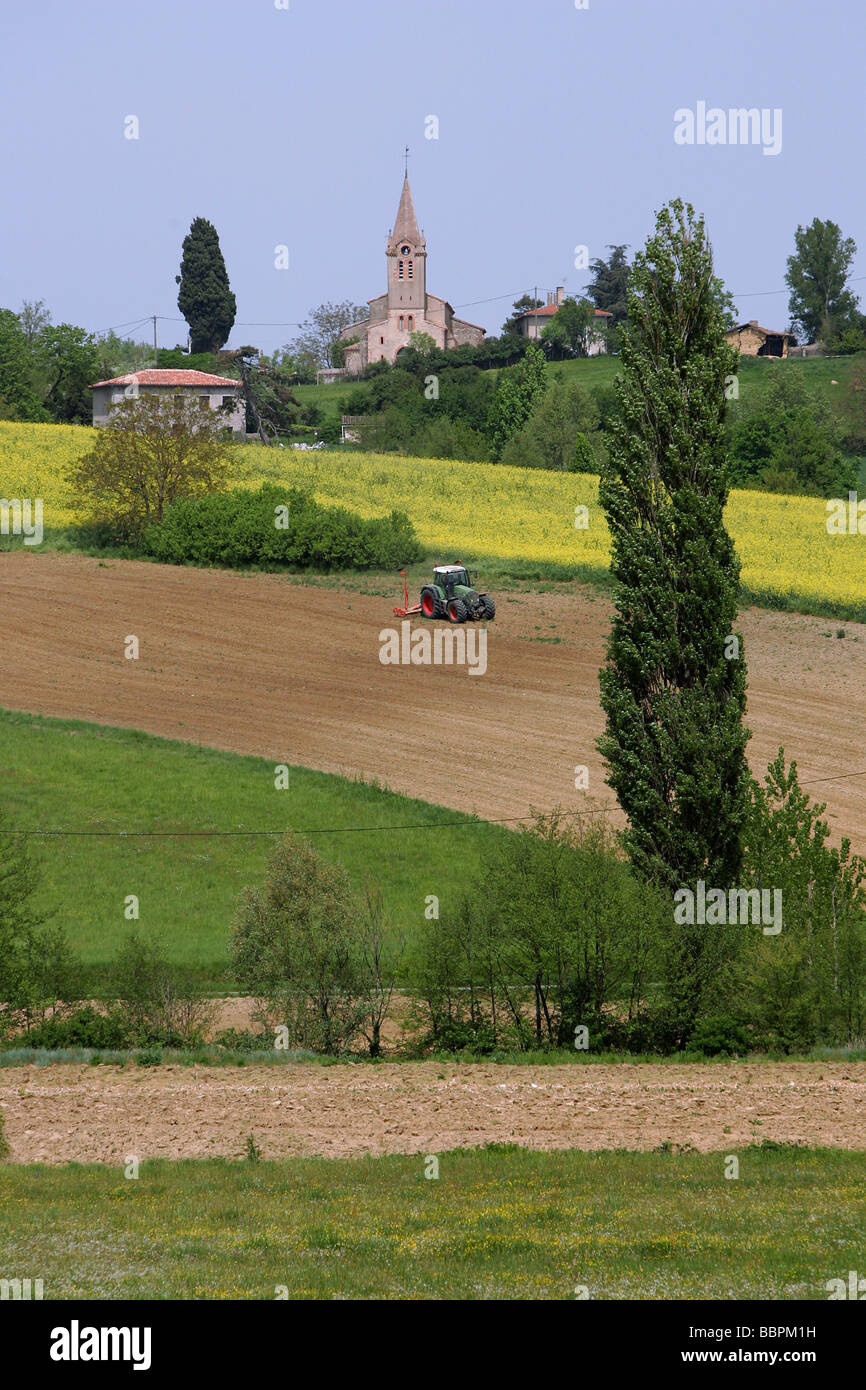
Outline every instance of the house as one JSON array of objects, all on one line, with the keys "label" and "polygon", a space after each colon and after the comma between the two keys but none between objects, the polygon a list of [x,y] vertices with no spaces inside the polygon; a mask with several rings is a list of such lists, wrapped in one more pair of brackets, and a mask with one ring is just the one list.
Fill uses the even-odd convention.
[{"label": "house", "polygon": [[408,346],[412,332],[427,333],[438,349],[450,349],[464,344],[479,345],[486,334],[483,328],[457,318],[449,302],[426,292],[426,240],[417,222],[407,173],[404,180],[394,228],[389,234],[386,245],[387,287],[386,293],[368,301],[369,313],[366,318],[343,329],[339,340],[347,345],[344,358],[346,374],[357,375],[370,363],[382,359],[393,364],[400,349]]},{"label": "house", "polygon": [[[564,302],[565,298],[564,287],[557,287],[555,294],[548,293],[547,304],[526,312],[516,317],[515,327],[518,334],[527,338],[538,339]],[[600,330],[612,317],[611,313],[595,308],[594,315],[596,330],[588,330],[586,340],[586,352],[589,357],[607,352],[607,348],[605,340]]]},{"label": "house", "polygon": [[773,331],[760,326],[755,319],[730,329],[726,332],[726,339],[729,345],[738,347],[741,355],[786,358],[790,349],[797,346],[797,338],[790,333]]},{"label": "house", "polygon": [[236,434],[245,435],[245,404],[239,380],[194,370],[178,369],[145,369],[93,384],[93,425],[103,427],[109,424],[111,407],[138,394],[174,395],[179,394],[206,401],[212,410],[233,401],[235,407],[225,419],[225,424]]}]

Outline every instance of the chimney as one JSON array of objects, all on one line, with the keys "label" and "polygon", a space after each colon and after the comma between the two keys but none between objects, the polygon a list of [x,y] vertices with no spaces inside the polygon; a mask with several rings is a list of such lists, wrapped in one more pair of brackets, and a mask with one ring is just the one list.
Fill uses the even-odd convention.
[{"label": "chimney", "polygon": [[758,326],[758,321],[756,320],[750,320],[749,322],[749,326],[755,328],[759,327]]},{"label": "chimney", "polygon": [[556,301],[557,306],[561,306],[564,301],[564,287],[561,286],[556,289]]}]

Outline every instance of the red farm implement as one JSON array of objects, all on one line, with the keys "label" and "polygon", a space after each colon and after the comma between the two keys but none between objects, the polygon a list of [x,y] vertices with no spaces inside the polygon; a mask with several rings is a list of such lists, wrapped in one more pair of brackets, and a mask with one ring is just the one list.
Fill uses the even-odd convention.
[{"label": "red farm implement", "polygon": [[392,610],[396,616],[405,617],[414,614],[418,614],[422,612],[420,603],[410,607],[408,600],[408,584],[407,575],[405,570],[399,570],[404,580],[404,607],[396,607]]}]

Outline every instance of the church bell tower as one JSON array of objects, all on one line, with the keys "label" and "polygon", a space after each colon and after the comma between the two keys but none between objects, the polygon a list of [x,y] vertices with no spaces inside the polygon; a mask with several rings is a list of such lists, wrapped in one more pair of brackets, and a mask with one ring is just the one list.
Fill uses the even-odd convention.
[{"label": "church bell tower", "polygon": [[386,254],[388,270],[388,314],[397,312],[423,316],[426,308],[426,241],[418,225],[411,193],[407,168],[402,189],[395,225],[388,238]]}]

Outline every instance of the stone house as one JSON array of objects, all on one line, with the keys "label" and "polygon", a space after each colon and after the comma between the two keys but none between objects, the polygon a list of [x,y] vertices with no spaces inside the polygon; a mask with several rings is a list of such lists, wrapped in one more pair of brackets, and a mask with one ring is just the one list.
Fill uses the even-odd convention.
[{"label": "stone house", "polygon": [[741,355],[786,358],[790,349],[797,346],[797,338],[789,333],[769,330],[760,326],[755,319],[745,324],[737,326],[727,331],[726,338],[729,345],[738,347]]},{"label": "stone house", "polygon": [[[516,330],[521,336],[532,339],[540,339],[545,328],[561,307],[565,299],[564,287],[557,287],[555,294],[547,293],[547,304],[519,315],[515,321]],[[601,332],[589,329],[586,338],[586,351],[588,356],[600,355],[607,352],[606,342]],[[611,313],[598,309],[594,309],[594,320],[599,330],[612,317]]]},{"label": "stone house", "polygon": [[233,409],[225,418],[225,424],[237,435],[245,436],[245,405],[240,382],[234,378],[223,377],[195,370],[177,369],[145,369],[93,384],[93,425],[103,427],[109,424],[111,407],[136,394],[181,394],[206,401],[212,410],[233,401]]},{"label": "stone house", "polygon": [[387,291],[369,301],[369,316],[343,329],[339,340],[348,344],[344,358],[346,375],[357,375],[370,363],[383,359],[393,364],[400,349],[408,346],[412,332],[424,332],[432,338],[437,348],[450,349],[467,343],[476,346],[484,339],[485,329],[456,317],[452,305],[426,291],[426,240],[417,222],[407,173],[404,180],[395,224],[386,243]]}]

